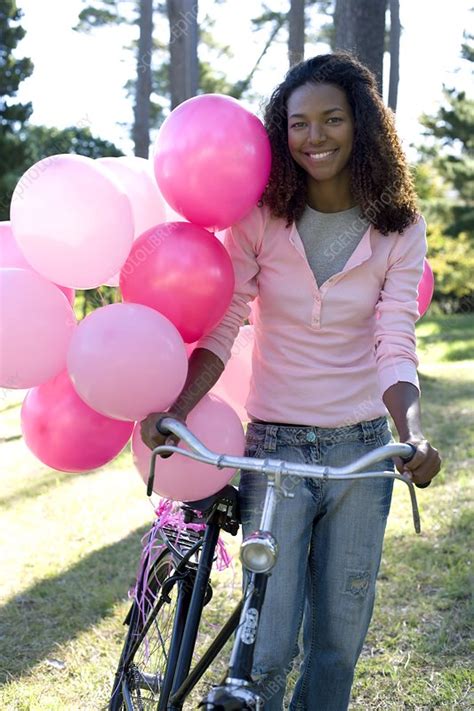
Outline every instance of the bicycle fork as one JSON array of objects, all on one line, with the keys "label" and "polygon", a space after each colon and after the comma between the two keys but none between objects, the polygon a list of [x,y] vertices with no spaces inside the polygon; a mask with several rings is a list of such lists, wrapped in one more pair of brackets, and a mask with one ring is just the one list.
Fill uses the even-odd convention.
[{"label": "bicycle fork", "polygon": [[247,583],[245,588],[244,603],[232,652],[227,676],[223,685],[214,688],[203,700],[200,705],[208,711],[218,708],[223,711],[235,711],[239,709],[249,709],[256,711],[263,709],[263,701],[256,690],[251,675],[256,641],[260,617],[265,595],[268,579],[276,561],[278,551],[276,542],[270,532],[275,511],[278,495],[292,496],[281,489],[280,473],[277,473],[274,481],[269,482],[261,518],[260,529],[246,538],[241,547],[242,562],[247,571]]}]

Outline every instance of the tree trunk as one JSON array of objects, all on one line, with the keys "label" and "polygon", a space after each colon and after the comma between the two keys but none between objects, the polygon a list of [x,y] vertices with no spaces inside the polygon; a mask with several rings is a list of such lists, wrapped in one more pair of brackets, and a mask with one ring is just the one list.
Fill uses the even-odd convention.
[{"label": "tree trunk", "polygon": [[399,58],[401,30],[400,17],[400,5],[399,0],[390,0],[390,70],[388,100],[388,106],[396,113],[399,79]]},{"label": "tree trunk", "polygon": [[375,74],[380,94],[382,94],[384,45],[385,33],[385,13],[387,0],[336,0],[336,6],[334,15],[335,31],[335,49],[344,49],[352,51],[357,57],[365,65]]},{"label": "tree trunk", "polygon": [[148,158],[150,139],[149,135],[150,113],[150,99],[152,88],[151,61],[152,57],[153,19],[153,0],[139,0],[139,38],[137,62],[137,76],[134,112],[134,123],[132,131],[136,156]]},{"label": "tree trunk", "polygon": [[305,31],[305,0],[291,0],[290,9],[288,13],[289,32],[288,51],[289,63],[290,67],[299,62],[303,61],[304,57]]},{"label": "tree trunk", "polygon": [[167,0],[167,7],[170,29],[170,39],[169,43],[170,57],[170,77],[171,105],[172,109],[187,99],[196,95],[198,87],[199,72],[198,59],[198,28],[197,24],[198,0]]}]

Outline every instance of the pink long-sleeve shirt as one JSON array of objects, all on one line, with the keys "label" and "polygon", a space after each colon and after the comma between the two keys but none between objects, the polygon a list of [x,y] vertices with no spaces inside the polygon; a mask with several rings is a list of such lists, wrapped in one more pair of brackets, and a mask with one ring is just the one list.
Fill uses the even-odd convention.
[{"label": "pink long-sleeve shirt", "polygon": [[417,289],[422,273],[426,247],[426,226],[422,217],[402,233],[380,234],[373,226],[369,227],[341,272],[336,273],[318,288],[295,224],[287,228],[285,221],[271,216],[268,207],[256,208],[240,222],[226,231],[224,241],[233,263],[235,274],[235,291],[227,312],[214,330],[199,341],[199,346],[211,350],[226,364],[239,328],[250,313],[250,304],[254,299],[253,316],[255,333],[250,390],[246,405],[248,415],[267,421],[327,427],[336,427],[375,418],[388,413],[381,398],[385,390],[398,381],[411,382],[418,388],[415,323],[418,317]]}]

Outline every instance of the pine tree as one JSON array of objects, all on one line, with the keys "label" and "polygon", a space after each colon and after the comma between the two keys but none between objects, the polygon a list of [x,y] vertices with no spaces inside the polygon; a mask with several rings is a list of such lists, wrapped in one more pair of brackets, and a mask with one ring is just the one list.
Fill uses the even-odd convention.
[{"label": "pine tree", "polygon": [[[466,92],[443,86],[445,103],[434,116],[422,115],[421,122],[426,129],[423,135],[432,140],[432,145],[420,147],[420,151],[424,157],[431,160],[443,178],[450,183],[456,194],[452,208],[452,216],[446,230],[447,234],[455,235],[466,231],[474,241],[474,99],[468,96]],[[462,46],[462,57],[471,64],[474,60],[474,45],[467,43]],[[466,35],[466,40],[473,40],[473,36]]]},{"label": "pine tree", "polygon": [[18,43],[25,36],[25,30],[18,24],[23,14],[17,7],[15,0],[0,0],[0,33],[2,40],[0,47],[0,219],[6,219],[12,191],[17,180],[17,165],[25,160],[26,150],[18,135],[21,128],[28,119],[32,111],[31,103],[24,104],[15,100],[20,83],[32,74],[33,64],[29,58],[18,59],[12,55]]},{"label": "pine tree", "polygon": [[[422,159],[415,167],[416,183],[422,209],[428,220],[429,259],[435,273],[437,294],[446,310],[473,310],[472,273],[474,269],[474,101],[466,92],[443,86],[445,104],[433,115],[422,115],[421,122],[425,128],[426,143],[418,148]],[[465,35],[467,41],[462,47],[462,58],[472,63],[474,59],[473,36]]]}]

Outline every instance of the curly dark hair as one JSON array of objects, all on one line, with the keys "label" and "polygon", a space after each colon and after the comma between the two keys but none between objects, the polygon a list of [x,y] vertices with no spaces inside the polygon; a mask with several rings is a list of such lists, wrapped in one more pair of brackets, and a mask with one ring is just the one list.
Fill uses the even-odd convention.
[{"label": "curly dark hair", "polygon": [[295,89],[307,83],[327,83],[337,86],[345,92],[354,117],[354,138],[350,162],[352,194],[360,207],[362,215],[383,234],[396,231],[401,232],[418,218],[413,180],[395,128],[392,110],[385,107],[379,93],[375,76],[349,52],[339,51],[331,54],[319,55],[295,65],[287,73],[284,80],[274,91],[266,107],[264,120],[272,148],[272,166],[269,180],[261,199],[275,217],[286,218],[288,226],[300,218],[305,208],[307,193],[305,171],[295,163],[289,151],[287,132],[287,102],[290,95]]}]

